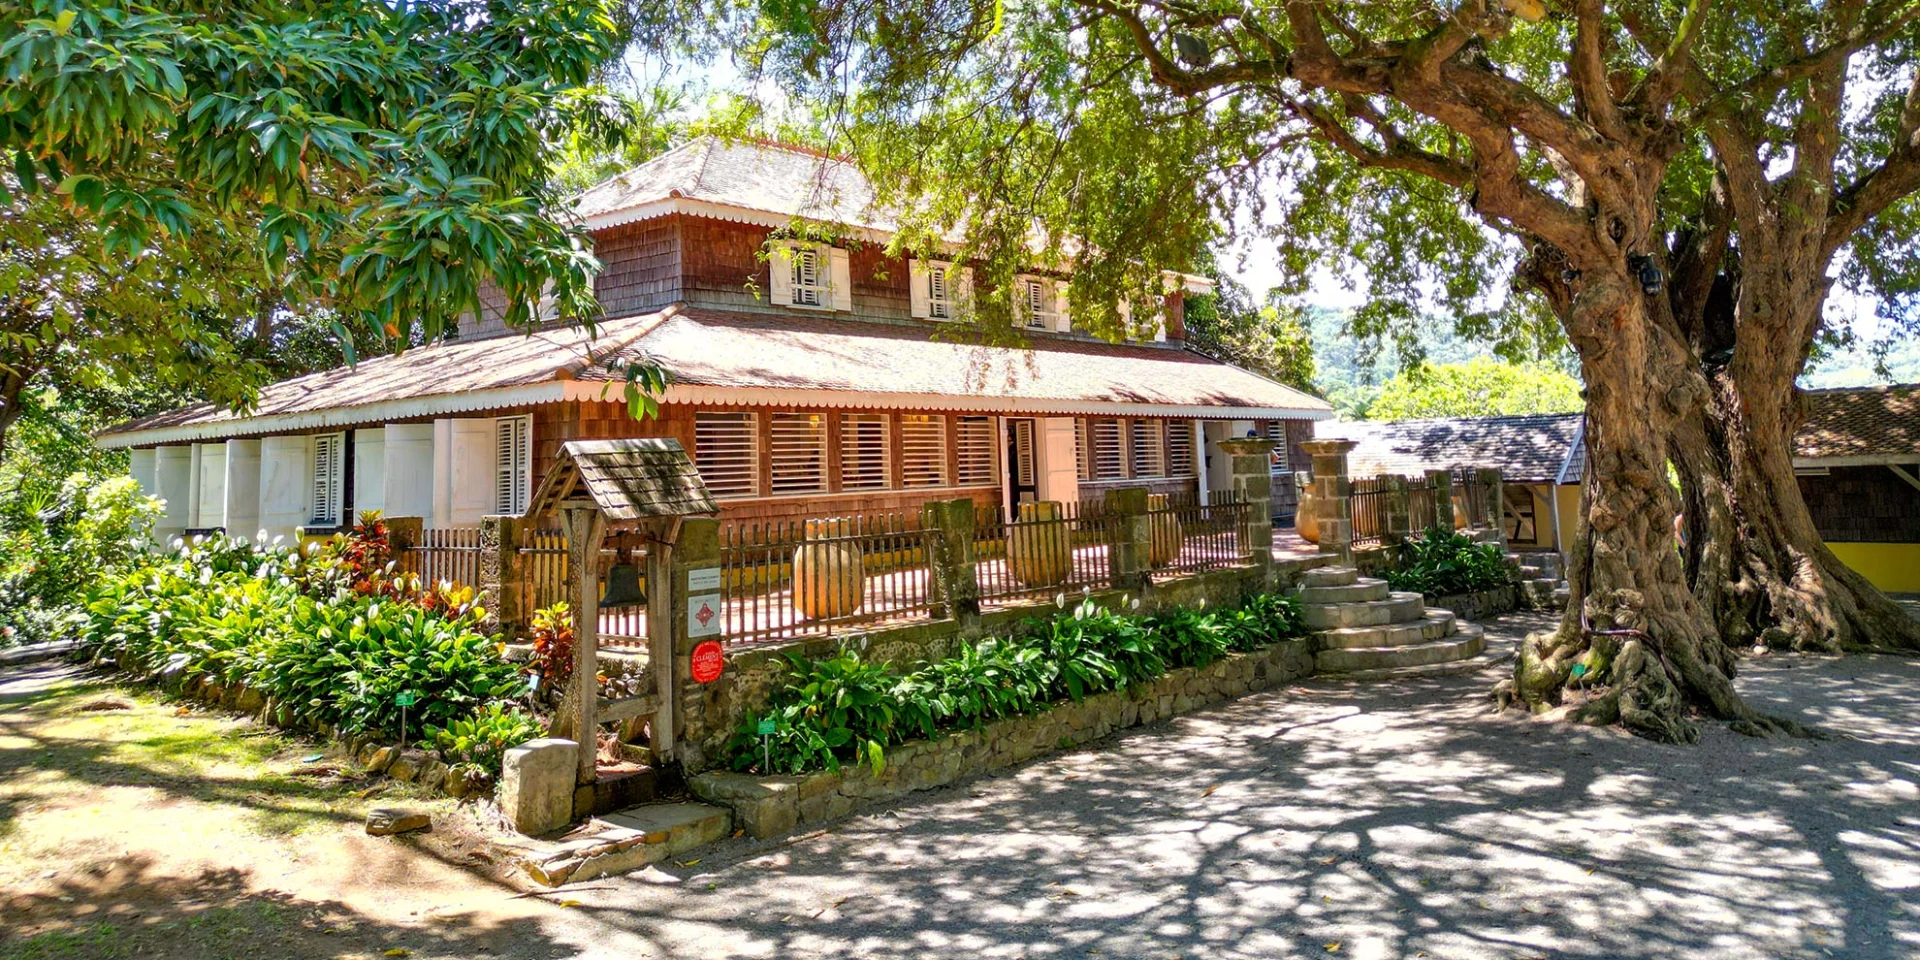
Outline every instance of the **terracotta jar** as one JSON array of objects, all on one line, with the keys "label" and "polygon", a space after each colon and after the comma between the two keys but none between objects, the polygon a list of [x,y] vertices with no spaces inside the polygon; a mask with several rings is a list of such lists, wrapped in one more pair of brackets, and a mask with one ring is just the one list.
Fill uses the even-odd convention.
[{"label": "terracotta jar", "polygon": [[1311,543],[1319,544],[1319,533],[1317,519],[1318,502],[1311,485],[1301,488],[1297,502],[1295,517],[1295,531],[1304,540]]},{"label": "terracotta jar", "polygon": [[846,539],[855,533],[853,521],[846,518],[806,520],[803,531],[806,541],[794,552],[792,591],[795,609],[808,620],[845,616],[858,611],[864,600],[864,554],[859,543]]},{"label": "terracotta jar", "polygon": [[1019,503],[1017,515],[1019,522],[1008,527],[1007,558],[1008,568],[1015,580],[1027,587],[1042,587],[1060,584],[1067,580],[1071,565],[1072,535],[1071,525],[1065,522],[1030,522],[1035,521],[1059,521],[1063,516],[1062,503],[1051,501]]}]

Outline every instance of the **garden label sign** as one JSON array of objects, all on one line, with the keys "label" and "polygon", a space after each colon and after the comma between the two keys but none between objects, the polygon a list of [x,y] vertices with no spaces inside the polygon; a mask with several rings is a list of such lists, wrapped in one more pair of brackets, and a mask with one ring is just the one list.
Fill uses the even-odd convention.
[{"label": "garden label sign", "polygon": [[718,679],[724,671],[724,655],[719,641],[707,640],[695,646],[690,657],[690,675],[695,682],[703,684],[710,683]]}]

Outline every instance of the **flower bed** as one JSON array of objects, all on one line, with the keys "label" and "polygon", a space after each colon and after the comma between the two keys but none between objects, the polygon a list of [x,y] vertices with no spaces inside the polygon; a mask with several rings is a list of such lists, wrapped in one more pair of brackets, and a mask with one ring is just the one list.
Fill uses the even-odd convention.
[{"label": "flower bed", "polygon": [[279,725],[361,740],[424,742],[441,748],[450,764],[480,781],[494,775],[504,749],[541,734],[541,726],[508,701],[526,688],[518,667],[502,658],[499,644],[478,630],[483,615],[470,588],[421,584],[418,578],[394,573],[379,517],[370,515],[354,533],[302,551],[224,536],[197,540],[97,586],[89,595],[80,651],[94,661],[143,681],[161,680],[174,689],[261,715]]}]

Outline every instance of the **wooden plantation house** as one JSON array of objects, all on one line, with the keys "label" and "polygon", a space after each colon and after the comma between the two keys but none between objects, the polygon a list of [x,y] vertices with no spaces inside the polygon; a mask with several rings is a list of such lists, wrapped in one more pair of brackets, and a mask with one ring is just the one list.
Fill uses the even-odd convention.
[{"label": "wooden plantation house", "polygon": [[[970,497],[983,504],[1094,498],[1108,485],[1141,484],[1204,498],[1228,483],[1219,441],[1255,432],[1284,439],[1278,471],[1331,408],[1315,397],[1200,354],[1184,344],[1183,297],[1209,289],[1203,278],[1175,277],[1153,340],[1112,344],[1077,330],[1061,293],[1063,277],[1037,270],[1010,292],[1031,335],[1031,350],[974,346],[935,336],[974,294],[967,269],[939,261],[884,256],[887,220],[870,212],[868,185],[848,162],[783,147],[705,139],[681,146],[584,193],[575,208],[594,237],[602,318],[593,334],[562,322],[532,333],[505,329],[495,310],[469,320],[451,340],[268,386],[246,416],[201,404],[108,429],[98,442],[132,450],[133,473],[167,505],[161,535],[219,528],[237,534],[336,528],[367,508],[424,519],[429,528],[472,527],[488,514],[519,514],[563,441],[665,435],[681,441],[722,506],[722,520],[902,511],[926,500]],[[640,358],[662,365],[672,376],[657,419],[633,421],[621,401],[625,365]],[[831,224],[856,242],[837,244],[784,240],[796,220]]]}]

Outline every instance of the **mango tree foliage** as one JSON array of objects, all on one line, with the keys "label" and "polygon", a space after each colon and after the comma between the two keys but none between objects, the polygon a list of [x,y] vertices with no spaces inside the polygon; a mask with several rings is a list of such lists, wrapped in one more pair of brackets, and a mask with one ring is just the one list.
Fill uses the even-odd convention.
[{"label": "mango tree foliage", "polygon": [[1548,364],[1534,362],[1515,364],[1488,358],[1478,358],[1464,363],[1430,365],[1402,371],[1387,381],[1367,408],[1366,419],[1389,420],[1578,412],[1582,407],[1580,383],[1565,372]]},{"label": "mango tree foliage", "polygon": [[1230,277],[1215,277],[1217,288],[1213,294],[1186,297],[1184,320],[1188,343],[1207,354],[1303,390],[1315,391],[1315,362],[1311,335],[1300,307],[1284,303],[1255,304],[1242,284]]},{"label": "mango tree foliage", "polygon": [[[283,309],[320,311],[373,330],[391,347],[436,337],[477,304],[483,285],[497,286],[509,323],[527,323],[544,296],[569,317],[593,318],[592,257],[582,231],[558,219],[563,205],[550,184],[550,143],[615,130],[618,104],[593,85],[630,36],[598,0],[411,3],[347,0],[131,3],[114,0],[25,0],[0,10],[0,155],[7,160],[0,191],[8,219],[6,312],[0,367],[14,391],[0,397],[6,415],[52,343],[83,352],[111,375],[199,378],[214,399],[243,405],[257,380],[255,368],[232,362],[221,321]],[[46,263],[64,263],[55,273],[33,276]]]},{"label": "mango tree foliage", "polygon": [[[719,15],[736,50],[844,125],[846,146],[881,182],[921,244],[952,233],[989,262],[995,285],[1033,261],[1072,267],[1075,314],[1113,330],[1116,299],[1154,297],[1160,269],[1187,269],[1233,224],[1271,231],[1295,291],[1322,267],[1366,277],[1373,299],[1355,318],[1362,332],[1402,329],[1434,314],[1461,316],[1472,335],[1509,344],[1539,341],[1550,317],[1575,349],[1589,393],[1589,480],[1571,572],[1572,598],[1560,629],[1528,640],[1502,696],[1536,709],[1570,704],[1578,717],[1680,741],[1695,737],[1697,712],[1755,731],[1797,729],[1759,714],[1733,690],[1737,645],[1762,641],[1811,648],[1920,647],[1920,627],[1825,549],[1794,484],[1789,441],[1803,411],[1792,384],[1821,330],[1830,275],[1883,296],[1896,319],[1911,309],[1920,166],[1920,94],[1915,68],[1917,0],[1568,0],[1320,2],[1301,0],[759,0]],[[1688,490],[1689,554],[1674,550],[1671,460]]]}]

